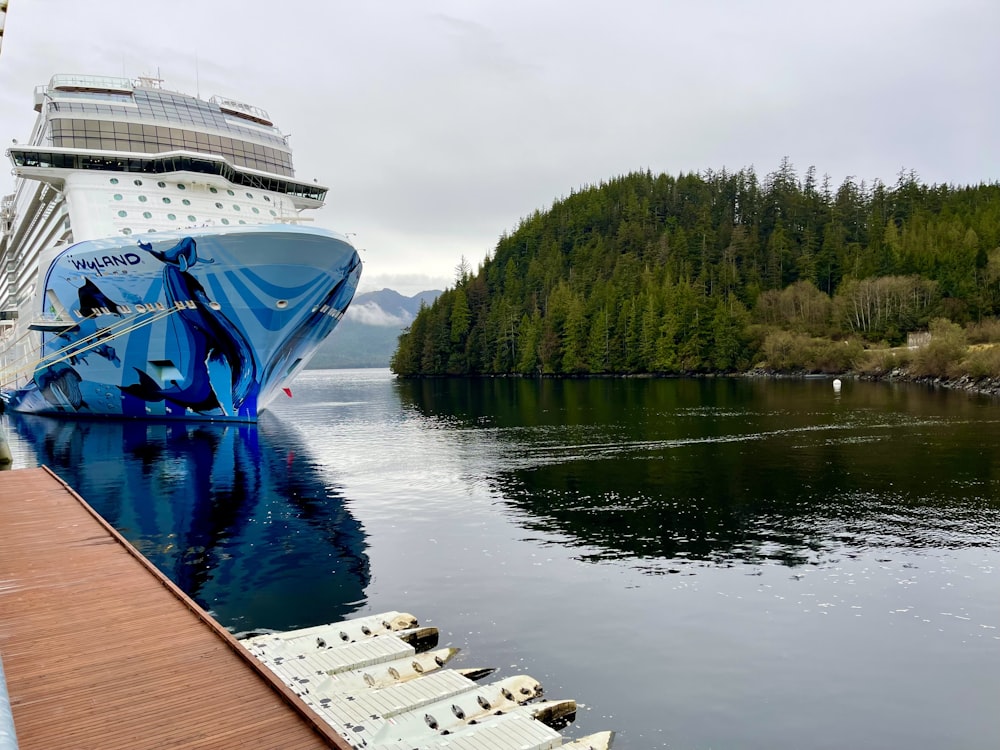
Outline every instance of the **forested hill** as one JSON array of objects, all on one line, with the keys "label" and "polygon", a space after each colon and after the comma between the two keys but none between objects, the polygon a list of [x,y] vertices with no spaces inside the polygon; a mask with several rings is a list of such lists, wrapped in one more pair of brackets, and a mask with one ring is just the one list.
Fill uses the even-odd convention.
[{"label": "forested hill", "polygon": [[752,168],[676,176],[633,173],[584,189],[525,219],[511,235],[504,235],[474,275],[461,266],[454,286],[422,310],[401,338],[391,367],[399,375],[488,374],[687,373],[742,370],[775,353],[776,343],[794,336],[848,341],[850,352],[876,341],[894,345],[938,317],[962,324],[1000,313],[1000,182],[966,187],[922,184],[914,174],[901,173],[895,185],[847,179],[837,188],[810,168],[801,178],[788,161],[760,180]]}]

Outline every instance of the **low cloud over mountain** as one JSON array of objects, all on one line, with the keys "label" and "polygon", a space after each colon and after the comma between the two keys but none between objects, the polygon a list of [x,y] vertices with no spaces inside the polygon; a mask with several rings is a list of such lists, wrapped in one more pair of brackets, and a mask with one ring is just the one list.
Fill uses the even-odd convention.
[{"label": "low cloud over mountain", "polygon": [[431,304],[441,292],[437,290],[423,291],[411,297],[406,297],[391,289],[384,289],[379,291],[358,294],[343,319],[309,364],[310,369],[348,368],[359,367],[387,367],[395,350],[399,334],[411,323],[422,304]]},{"label": "low cloud over mountain", "polygon": [[359,324],[381,327],[404,327],[412,321],[412,316],[394,315],[381,308],[376,302],[372,301],[360,305],[355,303],[349,308],[346,318]]}]

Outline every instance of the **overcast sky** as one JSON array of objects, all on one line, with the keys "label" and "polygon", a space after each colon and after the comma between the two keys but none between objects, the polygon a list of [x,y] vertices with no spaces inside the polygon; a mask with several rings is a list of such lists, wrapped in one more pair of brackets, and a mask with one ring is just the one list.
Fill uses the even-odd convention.
[{"label": "overcast sky", "polygon": [[641,168],[668,174],[752,165],[762,178],[788,156],[801,176],[810,164],[839,184],[847,176],[892,183],[901,169],[914,169],[925,183],[967,184],[1000,180],[1000,2],[996,0],[717,0],[521,1],[458,2],[301,0],[10,0],[0,65],[0,143],[28,139],[34,119],[32,89],[57,73],[135,76],[159,72],[165,87],[208,97],[216,93],[263,107],[291,138],[298,177],[330,185],[327,206],[315,215],[318,225],[355,234],[366,265],[361,289],[393,288],[405,294],[450,285],[463,254],[475,268],[503,232],[515,229],[520,218],[585,185]]}]

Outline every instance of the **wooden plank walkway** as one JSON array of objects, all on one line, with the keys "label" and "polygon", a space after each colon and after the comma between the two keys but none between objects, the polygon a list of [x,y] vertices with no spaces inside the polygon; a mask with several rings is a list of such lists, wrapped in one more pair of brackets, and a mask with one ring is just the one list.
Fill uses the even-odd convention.
[{"label": "wooden plank walkway", "polygon": [[237,641],[149,563],[54,474],[43,468],[0,472],[0,646],[20,750],[67,748],[266,748],[270,750],[333,747],[349,750],[350,745],[307,709],[304,703],[249,655]]}]

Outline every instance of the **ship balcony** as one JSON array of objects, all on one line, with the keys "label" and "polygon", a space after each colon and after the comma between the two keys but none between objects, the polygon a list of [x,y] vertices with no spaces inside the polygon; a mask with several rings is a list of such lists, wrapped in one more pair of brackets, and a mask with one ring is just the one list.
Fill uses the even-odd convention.
[{"label": "ship balcony", "polygon": [[36,317],[29,322],[28,328],[33,331],[52,332],[62,332],[72,330],[78,328],[78,324],[74,320],[52,313],[45,313]]}]

